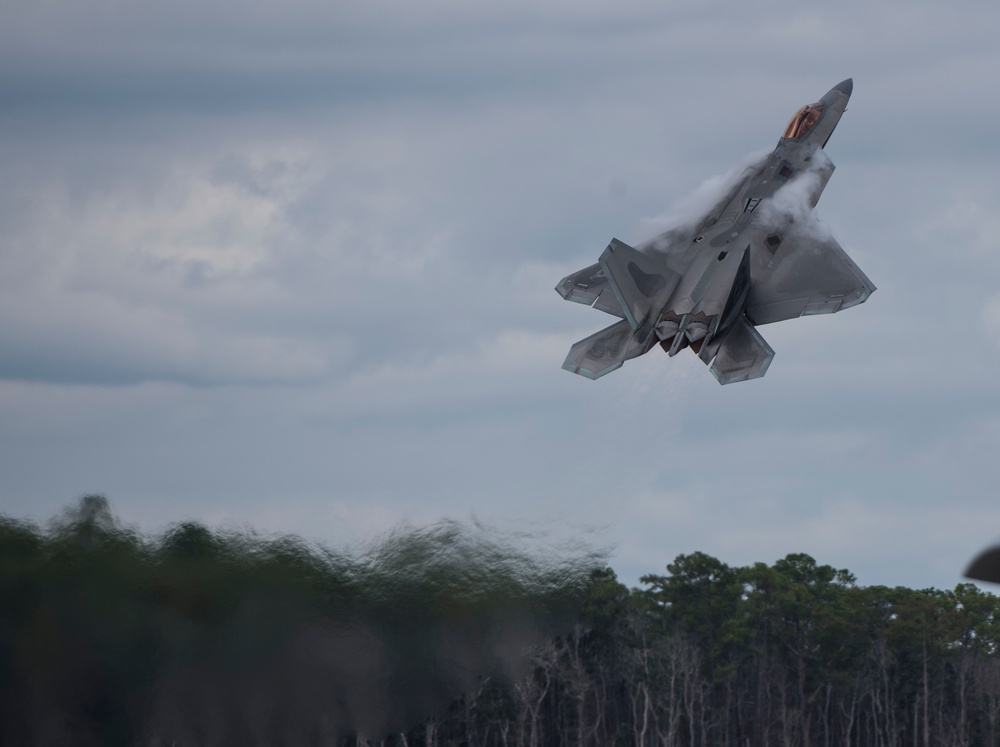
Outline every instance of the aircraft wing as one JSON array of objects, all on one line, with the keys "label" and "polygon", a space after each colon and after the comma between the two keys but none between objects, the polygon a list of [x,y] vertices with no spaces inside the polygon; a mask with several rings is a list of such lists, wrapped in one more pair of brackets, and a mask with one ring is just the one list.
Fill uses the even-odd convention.
[{"label": "aircraft wing", "polygon": [[598,262],[566,277],[556,286],[556,290],[564,299],[592,306],[597,309],[624,319],[626,316],[614,292],[609,283],[605,271]]},{"label": "aircraft wing", "polygon": [[[801,231],[789,231],[766,265],[760,268],[751,282],[745,313],[755,326],[811,314],[833,313],[864,302],[876,288],[832,236],[820,237]],[[765,248],[761,251],[766,258],[770,250]]]},{"label": "aircraft wing", "polygon": [[[617,295],[607,273],[616,262],[609,264],[610,254],[618,253],[624,260],[627,268],[629,257],[645,268],[647,273],[662,274],[670,282],[675,282],[672,264],[686,247],[684,240],[690,233],[672,229],[645,243],[637,250],[613,238],[599,262],[578,271],[562,279],[556,287],[557,292],[566,300],[582,303],[623,319],[629,318],[623,307],[619,295],[635,283],[635,278],[619,277]],[[640,258],[635,258],[634,253],[640,254]],[[630,308],[629,313],[634,314],[634,310]],[[650,264],[656,265],[651,269]]]}]

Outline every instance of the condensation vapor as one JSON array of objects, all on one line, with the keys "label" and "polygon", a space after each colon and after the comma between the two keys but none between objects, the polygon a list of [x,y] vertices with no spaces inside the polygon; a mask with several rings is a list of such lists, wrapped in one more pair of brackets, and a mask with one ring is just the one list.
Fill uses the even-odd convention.
[{"label": "condensation vapor", "polygon": [[821,193],[834,168],[829,156],[819,147],[812,156],[806,167],[778,189],[770,199],[764,201],[761,206],[761,220],[772,225],[793,225],[796,232],[820,239],[829,239],[831,234],[827,226],[819,220],[815,207]]},{"label": "condensation vapor", "polygon": [[636,247],[651,254],[661,251],[683,239],[685,244],[691,239],[690,234],[707,215],[719,210],[731,197],[734,191],[752,171],[759,167],[773,150],[769,149],[753,152],[745,156],[735,165],[724,173],[710,177],[698,185],[692,192],[675,202],[667,212],[657,217],[644,221],[645,234],[655,236]]},{"label": "condensation vapor", "polygon": [[147,538],[115,521],[103,497],[90,496],[42,529],[0,516],[0,743],[29,747],[54,744],[167,746],[342,745],[409,730],[442,713],[462,695],[473,693],[485,680],[514,681],[528,670],[530,649],[566,629],[576,620],[591,570],[604,565],[607,553],[583,545],[547,547],[541,537],[506,535],[479,525],[445,521],[427,528],[396,531],[358,552],[337,552],[296,538],[213,532],[196,523],[179,524],[161,536]]},{"label": "condensation vapor", "polygon": [[[650,253],[664,252],[671,247],[688,244],[696,227],[708,215],[719,214],[748,176],[760,167],[773,151],[769,149],[752,152],[745,156],[733,167],[724,173],[705,180],[694,191],[675,203],[667,213],[644,222],[647,233],[655,237],[642,243],[637,248]],[[776,226],[794,224],[794,230],[820,238],[829,238],[829,229],[818,218],[815,205],[833,166],[823,149],[817,149],[808,166],[783,185],[760,206],[762,221]]]}]

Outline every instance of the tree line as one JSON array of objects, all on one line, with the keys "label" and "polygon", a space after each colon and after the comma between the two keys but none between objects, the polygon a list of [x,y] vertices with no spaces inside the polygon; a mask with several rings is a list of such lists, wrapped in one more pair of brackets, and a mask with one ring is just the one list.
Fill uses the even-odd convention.
[{"label": "tree line", "polygon": [[118,523],[103,497],[89,496],[44,528],[0,516],[0,744],[171,747],[280,745],[532,747],[609,745],[664,746],[996,745],[1000,736],[1000,622],[997,597],[965,583],[950,591],[859,585],[850,573],[795,553],[773,563],[734,567],[701,552],[678,556],[662,574],[644,576],[638,589],[624,586],[597,551],[540,556],[505,538],[451,522],[393,533],[358,553],[338,552],[294,538],[211,530],[197,523],[180,523],[161,535],[145,536]]},{"label": "tree line", "polygon": [[571,634],[556,637],[534,651],[532,673],[506,690],[510,708],[496,717],[490,692],[479,712],[482,695],[471,698],[465,711],[450,713],[453,744],[522,745],[806,746],[857,745],[885,746],[996,745],[1000,736],[1000,675],[998,598],[970,584],[959,584],[953,591],[858,585],[850,572],[819,564],[806,554],[791,554],[774,563],[734,568],[707,554],[678,555],[664,574],[643,576],[641,589],[626,589],[609,569],[594,570],[580,621]]}]

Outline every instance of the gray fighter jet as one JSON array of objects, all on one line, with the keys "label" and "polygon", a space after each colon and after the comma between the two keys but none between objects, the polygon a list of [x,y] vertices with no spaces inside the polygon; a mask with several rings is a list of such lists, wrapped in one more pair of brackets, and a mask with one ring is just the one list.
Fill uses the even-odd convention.
[{"label": "gray fighter jet", "polygon": [[986,549],[976,556],[965,571],[964,575],[971,579],[993,583],[1000,584],[1000,545],[995,545]]},{"label": "gray fighter jet", "polygon": [[624,361],[646,353],[657,343],[671,356],[690,346],[722,385],[764,376],[774,353],[755,327],[800,316],[835,312],[863,303],[876,288],[816,219],[813,209],[835,168],[823,149],[846,108],[854,84],[850,78],[831,89],[820,101],[797,109],[771,155],[746,168],[724,198],[696,223],[669,231],[635,248],[613,238],[597,263],[564,278],[556,289],[564,299],[584,303],[622,320],[573,345],[562,368],[594,380],[620,367]]}]

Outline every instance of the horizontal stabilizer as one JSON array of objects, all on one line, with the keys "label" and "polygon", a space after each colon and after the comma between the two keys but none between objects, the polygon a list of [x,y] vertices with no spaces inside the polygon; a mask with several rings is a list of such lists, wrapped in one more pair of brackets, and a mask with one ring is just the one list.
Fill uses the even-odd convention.
[{"label": "horizontal stabilizer", "polygon": [[[714,358],[709,369],[721,385],[763,377],[775,353],[745,316],[741,314],[725,334],[720,342],[713,341],[711,347]],[[709,350],[702,350],[702,360]]]},{"label": "horizontal stabilizer", "polygon": [[567,370],[592,379],[596,379],[622,366],[624,361],[638,356],[648,351],[657,338],[652,334],[646,334],[644,339],[640,339],[639,333],[634,332],[626,319],[612,325],[578,342],[572,346],[562,367]]},{"label": "horizontal stabilizer", "polygon": [[613,238],[600,258],[599,263],[631,328],[637,331],[641,329],[645,338],[646,327],[650,327],[658,321],[658,314],[663,309],[679,281],[680,276],[652,257],[643,253]]}]

